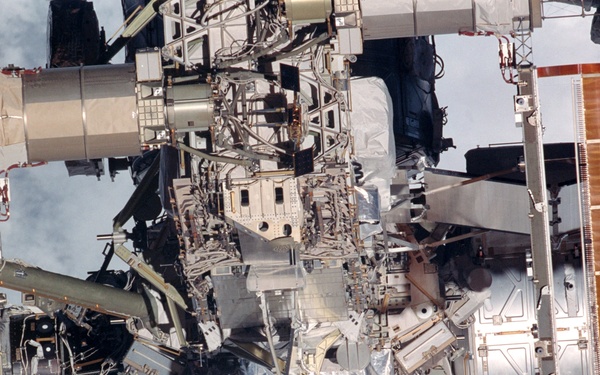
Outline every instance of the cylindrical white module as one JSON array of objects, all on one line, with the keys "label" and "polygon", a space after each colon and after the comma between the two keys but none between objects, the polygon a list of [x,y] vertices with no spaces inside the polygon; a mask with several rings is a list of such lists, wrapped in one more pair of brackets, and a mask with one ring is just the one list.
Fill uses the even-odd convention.
[{"label": "cylindrical white module", "polygon": [[140,153],[140,142],[135,91],[136,81],[134,64],[91,66],[43,70],[36,74],[22,74],[23,120],[27,150],[28,162],[89,159],[136,155]]},{"label": "cylindrical white module", "polygon": [[541,27],[541,5],[540,0],[392,0],[385,1],[377,0],[361,0],[361,10],[363,22],[363,38],[367,40],[446,34],[457,34],[462,32],[475,33],[482,32],[486,33],[507,34],[514,30],[516,24],[526,28]]}]

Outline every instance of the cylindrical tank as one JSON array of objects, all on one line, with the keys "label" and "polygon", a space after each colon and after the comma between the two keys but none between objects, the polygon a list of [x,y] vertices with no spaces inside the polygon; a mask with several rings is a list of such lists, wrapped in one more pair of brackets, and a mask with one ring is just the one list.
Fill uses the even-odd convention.
[{"label": "cylindrical tank", "polygon": [[213,122],[214,116],[214,104],[212,98],[212,87],[208,84],[183,84],[167,88],[166,94],[167,104],[167,115],[170,128],[180,131],[185,131],[188,129],[208,128]]},{"label": "cylindrical tank", "polygon": [[124,64],[122,65],[90,66],[43,70],[35,74],[26,74],[22,75],[23,89],[23,117],[28,158],[28,162],[88,159],[136,155],[140,153],[140,147],[135,90],[136,80],[134,64]]},{"label": "cylindrical tank", "polygon": [[463,32],[491,32],[501,34],[507,34],[514,29],[515,20],[523,19],[522,26],[526,28],[541,27],[541,7],[540,0],[502,0],[498,1],[480,0],[361,0],[361,9],[363,21],[363,36],[365,40],[369,40],[447,34],[457,34]]},{"label": "cylindrical tank", "polygon": [[332,5],[332,0],[284,0],[287,19],[288,18],[293,24],[302,23],[315,23],[324,22],[331,15],[333,6]]}]

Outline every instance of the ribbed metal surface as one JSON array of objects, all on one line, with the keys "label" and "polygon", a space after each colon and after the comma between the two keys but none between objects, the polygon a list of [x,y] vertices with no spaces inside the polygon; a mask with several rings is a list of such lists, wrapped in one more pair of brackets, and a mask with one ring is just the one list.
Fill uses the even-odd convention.
[{"label": "ribbed metal surface", "polygon": [[581,82],[577,81],[573,84],[574,103],[576,112],[575,121],[575,134],[578,147],[577,151],[580,185],[580,201],[582,217],[582,238],[587,288],[586,289],[588,303],[592,353],[592,360],[595,374],[600,371],[600,350],[598,350],[599,336],[598,305],[600,301],[597,286],[600,280],[600,276],[596,276],[596,272],[600,271],[600,264],[595,263],[600,260],[600,254],[596,255],[596,243],[600,242],[600,212],[597,201],[600,197],[600,137],[598,115],[598,101],[600,97],[600,77],[583,77]]}]

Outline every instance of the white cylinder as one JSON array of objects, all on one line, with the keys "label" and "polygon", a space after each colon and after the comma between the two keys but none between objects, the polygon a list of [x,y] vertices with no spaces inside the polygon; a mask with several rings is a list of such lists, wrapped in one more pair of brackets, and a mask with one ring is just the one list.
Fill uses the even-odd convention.
[{"label": "white cylinder", "polygon": [[539,0],[390,0],[386,1],[374,0],[361,0],[361,9],[363,21],[363,35],[365,40],[382,39],[447,34],[456,34],[464,32],[491,32],[499,34],[509,34],[513,29],[515,20],[522,18],[524,22],[522,26],[532,28],[541,26],[541,6]]},{"label": "white cylinder", "polygon": [[133,64],[51,69],[43,70],[35,74],[26,74],[22,76],[23,88],[23,115],[28,162],[89,159],[136,155],[140,153],[140,147],[135,90],[135,72]]}]

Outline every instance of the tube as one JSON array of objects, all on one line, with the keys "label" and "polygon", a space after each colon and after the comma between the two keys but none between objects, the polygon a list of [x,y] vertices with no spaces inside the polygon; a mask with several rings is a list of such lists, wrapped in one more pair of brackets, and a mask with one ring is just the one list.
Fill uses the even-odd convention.
[{"label": "tube", "polygon": [[0,271],[0,286],[25,293],[31,293],[65,303],[69,303],[84,307],[97,312],[124,317],[136,317],[146,320],[150,315],[150,310],[142,295],[107,286],[100,284],[50,272],[41,269],[23,265],[16,262],[3,259]]}]

